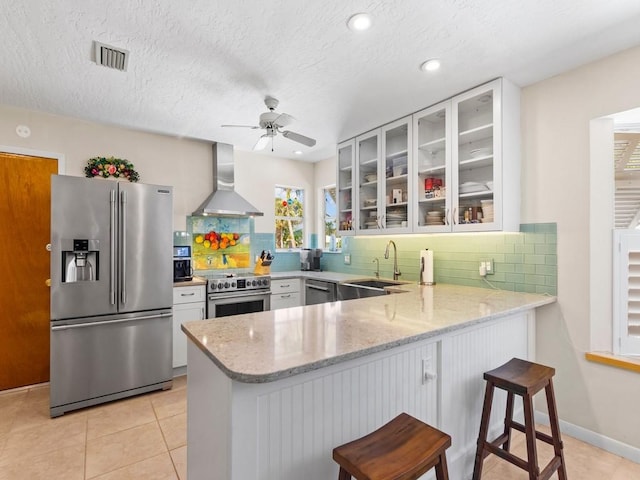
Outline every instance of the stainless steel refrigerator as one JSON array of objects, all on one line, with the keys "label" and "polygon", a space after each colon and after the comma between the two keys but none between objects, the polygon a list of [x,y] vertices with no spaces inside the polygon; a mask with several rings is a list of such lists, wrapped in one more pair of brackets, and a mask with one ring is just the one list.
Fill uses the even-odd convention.
[{"label": "stainless steel refrigerator", "polygon": [[50,413],[52,418],[72,410],[154,390],[172,388],[172,187],[53,175],[51,189],[51,290]]}]

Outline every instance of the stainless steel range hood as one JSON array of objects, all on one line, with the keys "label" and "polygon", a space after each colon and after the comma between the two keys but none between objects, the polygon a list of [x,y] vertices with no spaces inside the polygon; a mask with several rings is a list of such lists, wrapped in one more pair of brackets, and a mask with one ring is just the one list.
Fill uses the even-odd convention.
[{"label": "stainless steel range hood", "polygon": [[228,144],[215,143],[212,145],[213,151],[213,192],[206,199],[192,214],[194,216],[212,215],[223,216],[263,216],[263,213],[234,191],[234,169],[233,146]]}]

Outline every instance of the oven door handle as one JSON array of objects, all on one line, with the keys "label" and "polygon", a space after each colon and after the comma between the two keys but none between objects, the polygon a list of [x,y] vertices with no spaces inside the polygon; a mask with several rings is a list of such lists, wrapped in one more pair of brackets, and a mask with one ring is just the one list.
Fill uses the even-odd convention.
[{"label": "oven door handle", "polygon": [[265,291],[263,290],[250,293],[244,292],[228,294],[209,294],[208,299],[210,302],[214,302],[217,300],[238,299],[243,300],[259,298],[272,295],[270,291]]}]

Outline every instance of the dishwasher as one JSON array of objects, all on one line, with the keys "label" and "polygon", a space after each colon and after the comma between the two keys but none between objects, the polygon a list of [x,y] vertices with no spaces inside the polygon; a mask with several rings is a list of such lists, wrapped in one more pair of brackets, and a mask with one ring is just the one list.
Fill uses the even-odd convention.
[{"label": "dishwasher", "polygon": [[312,279],[305,279],[305,305],[310,305],[319,304],[336,301],[337,296],[336,291],[336,284],[332,282],[323,281]]}]

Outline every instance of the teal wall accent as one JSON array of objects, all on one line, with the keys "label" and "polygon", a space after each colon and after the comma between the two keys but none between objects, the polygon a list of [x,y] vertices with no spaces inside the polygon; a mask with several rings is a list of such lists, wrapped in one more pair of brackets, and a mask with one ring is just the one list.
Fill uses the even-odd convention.
[{"label": "teal wall accent", "polygon": [[[492,288],[478,274],[480,260],[493,260],[495,273],[485,278],[496,287],[505,290],[533,293],[557,294],[557,225],[553,223],[522,224],[519,233],[489,233],[410,235],[359,237],[344,237],[341,253],[324,253],[321,261],[323,270],[367,276],[373,276],[376,266],[373,259],[377,257],[380,263],[380,275],[384,278],[393,278],[393,257],[384,260],[384,251],[389,240],[394,240],[398,250],[398,263],[401,273],[401,280],[418,282],[419,273],[419,251],[427,248],[434,251],[434,275],[436,283],[443,283]],[[299,254],[295,252],[276,252],[276,260],[272,265],[272,271],[299,270]],[[344,257],[348,253],[351,257],[351,265],[345,265]],[[275,242],[271,233],[271,246]]]}]

